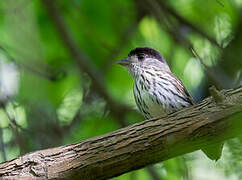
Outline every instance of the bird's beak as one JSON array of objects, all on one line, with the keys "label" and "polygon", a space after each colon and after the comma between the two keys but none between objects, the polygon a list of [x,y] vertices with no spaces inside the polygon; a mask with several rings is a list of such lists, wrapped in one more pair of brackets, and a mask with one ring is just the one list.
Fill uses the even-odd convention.
[{"label": "bird's beak", "polygon": [[118,64],[124,66],[126,66],[130,64],[130,61],[126,59],[124,60],[120,60],[116,62]]}]

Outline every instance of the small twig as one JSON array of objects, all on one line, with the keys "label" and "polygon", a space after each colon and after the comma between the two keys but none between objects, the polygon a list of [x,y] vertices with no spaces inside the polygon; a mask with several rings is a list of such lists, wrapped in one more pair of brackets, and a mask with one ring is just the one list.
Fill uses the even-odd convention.
[{"label": "small twig", "polygon": [[28,65],[22,62],[16,61],[7,51],[3,46],[0,46],[0,50],[2,50],[5,56],[6,55],[8,59],[8,60],[12,61],[14,63],[20,68],[24,69],[40,77],[45,78],[50,81],[57,81],[63,79],[65,76],[66,75],[65,72],[58,72],[54,74],[48,73],[49,69],[48,68],[46,73],[45,73],[38,70],[34,69]]},{"label": "small twig", "polygon": [[0,149],[2,156],[3,161],[6,161],[7,157],[6,159],[6,155],[5,148],[3,135],[2,128],[0,128]]},{"label": "small twig", "polygon": [[194,31],[201,35],[202,36],[207,39],[212,43],[218,47],[221,48],[221,47],[214,38],[213,38],[208,35],[198,27],[189,22],[184,18],[178,14],[173,9],[169,7],[162,1],[158,1],[158,2],[163,10],[164,10],[168,13],[172,15],[174,17],[182,24],[189,27],[190,28]]},{"label": "small twig", "polygon": [[221,6],[224,7],[224,4],[218,0],[215,1]]},{"label": "small twig", "polygon": [[190,44],[190,48],[189,48],[191,52],[194,56],[201,64],[204,68],[208,74],[208,75],[213,81],[217,86],[224,88],[231,88],[233,80],[228,76],[227,75],[222,69],[217,66],[216,68],[207,66],[203,61],[202,59],[197,52],[193,47],[189,41],[188,43]]},{"label": "small twig", "polygon": [[34,74],[38,76],[46,79],[50,81],[54,81],[52,82],[58,81],[62,79],[66,76],[66,72],[62,71],[58,72],[54,74],[48,73],[44,73],[35,69],[34,69],[31,67],[23,63],[19,63],[19,61],[17,64],[18,66],[23,68]]},{"label": "small twig", "polygon": [[222,93],[217,90],[215,86],[213,86],[209,88],[209,91],[211,95],[215,101],[216,103],[220,103],[223,102],[224,98],[225,100],[225,97]]}]

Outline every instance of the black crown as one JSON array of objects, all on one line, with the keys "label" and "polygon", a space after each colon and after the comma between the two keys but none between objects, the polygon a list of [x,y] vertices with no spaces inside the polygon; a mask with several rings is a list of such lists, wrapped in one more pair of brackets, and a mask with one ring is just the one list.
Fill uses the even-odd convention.
[{"label": "black crown", "polygon": [[135,55],[139,56],[141,55],[145,55],[146,57],[155,58],[164,63],[166,63],[165,59],[162,56],[159,52],[151,48],[147,47],[139,47],[137,48],[132,50],[128,55],[129,57]]}]

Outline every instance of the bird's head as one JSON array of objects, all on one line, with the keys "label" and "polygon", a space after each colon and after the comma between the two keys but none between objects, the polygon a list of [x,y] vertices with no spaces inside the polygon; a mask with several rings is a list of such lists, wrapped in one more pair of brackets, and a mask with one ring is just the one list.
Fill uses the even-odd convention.
[{"label": "bird's head", "polygon": [[129,53],[127,58],[123,60],[118,61],[117,63],[123,66],[128,70],[131,75],[131,76],[136,77],[143,73],[145,71],[153,70],[164,71],[170,71],[169,67],[165,60],[159,52],[151,48],[145,47],[139,47],[133,50]]}]

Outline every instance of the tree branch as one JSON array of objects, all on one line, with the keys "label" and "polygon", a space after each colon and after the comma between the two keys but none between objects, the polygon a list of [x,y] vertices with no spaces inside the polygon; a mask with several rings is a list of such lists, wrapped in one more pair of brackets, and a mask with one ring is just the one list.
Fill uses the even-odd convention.
[{"label": "tree branch", "polygon": [[170,14],[171,15],[175,18],[182,24],[190,28],[194,31],[201,35],[203,37],[210,41],[210,42],[220,48],[221,48],[221,47],[214,38],[205,33],[201,28],[191,23],[180,15],[175,11],[171,8],[167,6],[164,2],[165,1],[157,1],[163,10]]},{"label": "tree branch", "polygon": [[241,129],[242,127],[242,85],[238,88],[233,90],[225,90],[218,92],[224,97],[222,101],[217,104],[213,97],[209,97],[198,104],[184,109],[164,117],[144,121],[118,130],[107,134],[85,140],[79,143],[42,150],[30,153],[13,160],[0,164],[0,177],[14,179],[26,178],[47,179],[83,179],[87,180],[96,179],[106,179],[159,162],[187,153],[200,149],[208,145],[214,144],[236,136],[242,133]]}]

